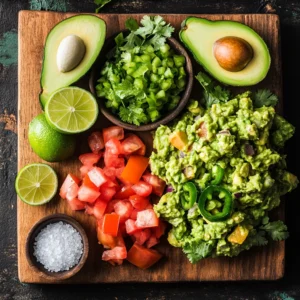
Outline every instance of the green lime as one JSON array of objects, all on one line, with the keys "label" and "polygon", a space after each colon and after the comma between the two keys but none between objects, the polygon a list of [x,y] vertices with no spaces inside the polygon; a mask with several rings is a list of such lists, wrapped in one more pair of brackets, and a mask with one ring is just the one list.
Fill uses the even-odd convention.
[{"label": "green lime", "polygon": [[34,152],[41,158],[47,161],[51,162],[55,162],[64,160],[72,156],[75,150],[76,141],[74,136],[67,135],[60,133],[55,130],[49,125],[43,112],[37,116],[30,122],[29,127],[28,136],[30,144]]},{"label": "green lime", "polygon": [[15,188],[17,193],[21,200],[31,205],[41,205],[50,201],[55,195],[57,191],[58,187],[58,181],[57,176],[54,170],[48,165],[39,163],[30,164],[22,168],[19,172],[16,179],[15,184]]},{"label": "green lime", "polygon": [[72,86],[68,87],[62,88],[53,93],[47,103],[45,109],[46,118],[50,125],[57,131],[68,134],[73,134],[82,132],[88,130],[95,122],[98,115],[98,105],[94,96],[89,92],[81,88]]}]

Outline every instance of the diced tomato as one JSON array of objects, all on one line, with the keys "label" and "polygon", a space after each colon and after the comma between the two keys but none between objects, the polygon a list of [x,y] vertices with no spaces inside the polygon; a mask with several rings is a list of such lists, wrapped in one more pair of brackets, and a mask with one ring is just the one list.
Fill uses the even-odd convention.
[{"label": "diced tomato", "polygon": [[153,209],[147,209],[137,213],[137,215],[136,226],[140,228],[146,228],[155,227],[159,225],[159,220],[155,213]]},{"label": "diced tomato", "polygon": [[130,186],[123,186],[120,191],[119,191],[115,194],[114,198],[119,199],[127,199],[131,196],[135,194],[135,193],[131,188]]},{"label": "diced tomato", "polygon": [[124,158],[120,157],[118,157],[118,155],[110,153],[109,151],[105,150],[104,155],[104,163],[106,167],[108,167],[121,168],[125,166],[125,163]]},{"label": "diced tomato", "polygon": [[162,196],[163,193],[166,185],[165,181],[164,181],[157,176],[149,173],[147,173],[142,176],[142,177],[144,181],[152,185],[152,193],[159,196]]},{"label": "diced tomato", "polygon": [[[90,203],[94,203],[99,196],[100,196],[100,192],[96,188],[92,187],[95,185],[93,183],[89,184],[87,184],[83,183],[80,187],[78,191],[78,199],[81,201],[89,202]],[[85,178],[88,177],[87,174]]]},{"label": "diced tomato", "polygon": [[108,181],[108,179],[104,173],[104,172],[101,168],[95,167],[87,173],[90,179],[94,184],[95,186],[99,188],[102,184]]},{"label": "diced tomato", "polygon": [[86,213],[90,215],[94,215],[97,219],[101,219],[103,216],[105,212],[107,206],[107,202],[101,199],[101,195],[95,202],[93,206],[88,204],[86,206]]},{"label": "diced tomato", "polygon": [[152,191],[152,187],[151,184],[148,183],[143,181],[139,181],[139,182],[133,185],[132,188],[138,196],[146,197],[150,195]]},{"label": "diced tomato", "polygon": [[59,194],[61,198],[66,199],[66,194],[67,196],[68,189],[72,184],[76,183],[78,185],[80,183],[80,179],[74,175],[70,173],[69,173],[63,183],[60,189],[60,193]]},{"label": "diced tomato", "polygon": [[[104,218],[101,219],[97,221],[97,236],[99,244],[101,244],[106,248],[111,248],[109,249],[116,247],[119,243],[120,245],[120,238],[123,238],[119,236],[117,237],[115,237],[109,234],[105,234],[102,229],[103,221]],[[124,244],[124,241],[123,242]]]},{"label": "diced tomato", "polygon": [[119,233],[124,237],[128,236],[127,235],[125,223],[120,223],[119,226]]},{"label": "diced tomato", "polygon": [[78,194],[79,186],[74,182],[68,189],[66,196],[66,198],[69,202],[70,201],[74,199],[77,198]]},{"label": "diced tomato", "polygon": [[148,166],[149,160],[149,158],[137,155],[131,155],[122,173],[121,174],[121,178],[126,181],[128,181],[133,184],[137,183]]},{"label": "diced tomato", "polygon": [[104,215],[103,226],[103,233],[108,234],[109,234],[116,237],[118,234],[119,228],[120,216],[116,214],[106,214]]},{"label": "diced tomato", "polygon": [[110,213],[114,212],[114,205],[119,201],[121,200],[117,199],[112,199],[114,200],[110,200],[107,205],[107,207],[105,213]]},{"label": "diced tomato", "polygon": [[103,130],[103,134],[104,144],[105,144],[112,138],[117,138],[118,140],[122,140],[124,137],[124,129],[122,127],[116,126],[110,126],[112,127],[104,128]]},{"label": "diced tomato", "polygon": [[82,165],[80,168],[81,177],[83,178],[93,167],[92,165]]},{"label": "diced tomato", "polygon": [[150,267],[162,258],[162,254],[157,251],[153,249],[148,249],[135,243],[128,252],[127,255],[127,260],[134,265],[140,268],[145,269],[149,268]]},{"label": "diced tomato", "polygon": [[83,165],[92,166],[98,162],[102,156],[102,152],[101,154],[90,153],[86,153],[79,156],[79,159]]},{"label": "diced tomato", "polygon": [[149,199],[144,197],[142,197],[138,195],[133,195],[129,197],[129,200],[134,208],[141,210],[147,209],[146,208],[149,204]]},{"label": "diced tomato", "polygon": [[125,259],[127,256],[127,251],[125,247],[122,247],[119,246],[115,247],[113,249],[104,251],[102,255],[102,260],[106,261],[113,260],[118,260]]},{"label": "diced tomato", "polygon": [[120,222],[125,222],[130,216],[133,210],[133,208],[130,202],[126,200],[121,200],[115,203],[114,208],[115,213],[119,215],[120,217]]},{"label": "diced tomato", "polygon": [[127,234],[131,235],[132,234],[140,230],[142,230],[135,225],[135,220],[131,219],[127,219],[125,223],[126,229]]},{"label": "diced tomato", "polygon": [[149,248],[150,248],[158,244],[159,242],[158,238],[154,235],[152,234],[146,242],[146,247]]},{"label": "diced tomato", "polygon": [[83,202],[77,199],[78,198],[72,198],[74,199],[70,200],[67,201],[70,206],[71,209],[75,211],[77,210],[81,210],[85,209],[85,204],[86,206],[85,202]]},{"label": "diced tomato", "polygon": [[135,242],[140,245],[142,245],[150,238],[151,234],[151,230],[148,228],[145,229],[137,231],[134,233],[132,235],[134,242]]},{"label": "diced tomato", "polygon": [[115,181],[113,181],[107,177],[107,182],[103,183],[100,188],[101,190],[102,186],[104,188],[115,188],[116,191],[120,189],[118,187],[118,183],[115,179]]},{"label": "diced tomato", "polygon": [[136,220],[137,218],[137,213],[142,210],[137,209],[134,209],[131,214],[130,217],[130,219]]},{"label": "diced tomato", "polygon": [[88,174],[83,178],[82,185],[83,185],[87,186],[98,191],[98,189],[95,185],[90,179],[88,175]]},{"label": "diced tomato", "polygon": [[106,151],[109,151],[111,154],[116,155],[122,154],[122,150],[121,143],[117,138],[112,138],[106,142],[105,147]]},{"label": "diced tomato", "polygon": [[92,152],[96,154],[99,154],[104,147],[104,142],[102,132],[98,131],[96,131],[92,133],[91,134],[88,138],[88,144]]},{"label": "diced tomato", "polygon": [[103,185],[100,187],[101,199],[102,199],[107,202],[111,200],[116,193],[116,187],[110,187]]},{"label": "diced tomato", "polygon": [[106,167],[106,165],[103,169],[104,174],[111,180],[114,181],[116,180],[116,169],[111,167]]},{"label": "diced tomato", "polygon": [[[135,153],[135,154],[144,155],[145,155],[145,153],[144,149],[146,149],[145,145],[142,141],[137,135],[133,134],[128,134],[126,138],[122,141],[121,146],[122,144],[122,150],[123,154],[127,155]],[[142,150],[141,153],[144,153],[142,154],[136,152],[140,150],[140,149]]]},{"label": "diced tomato", "polygon": [[156,238],[158,238],[158,239],[164,234],[167,227],[167,224],[163,221],[160,219],[159,218],[159,223],[158,227],[156,227],[152,228],[152,230],[155,234]]}]

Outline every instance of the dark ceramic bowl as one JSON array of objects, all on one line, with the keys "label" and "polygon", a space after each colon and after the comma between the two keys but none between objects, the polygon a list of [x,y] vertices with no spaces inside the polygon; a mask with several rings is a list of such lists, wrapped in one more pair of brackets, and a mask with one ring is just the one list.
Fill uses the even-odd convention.
[{"label": "dark ceramic bowl", "polygon": [[172,38],[168,38],[167,41],[171,48],[175,50],[176,53],[184,56],[186,60],[185,68],[187,76],[187,82],[185,90],[181,94],[181,98],[176,108],[169,112],[160,119],[154,122],[143,125],[138,126],[121,121],[118,116],[112,113],[105,105],[105,99],[98,97],[95,89],[96,83],[100,76],[100,72],[106,60],[107,60],[106,55],[115,45],[114,39],[116,35],[115,35],[106,40],[106,41],[98,59],[92,69],[90,78],[89,83],[90,90],[94,96],[98,99],[98,103],[101,111],[103,115],[113,123],[126,129],[134,131],[147,131],[156,129],[160,125],[166,124],[170,121],[174,119],[183,109],[186,105],[189,99],[192,90],[193,82],[193,72],[192,63],[190,57],[185,49],[176,39]]},{"label": "dark ceramic bowl", "polygon": [[[54,214],[45,217],[38,221],[32,228],[29,233],[27,237],[26,244],[26,257],[29,264],[31,268],[35,270],[39,275],[49,280],[53,280],[57,281],[66,279],[71,277],[78,273],[85,263],[88,256],[89,248],[88,239],[86,234],[83,228],[76,220],[69,216],[64,214]],[[69,270],[65,271],[53,272],[48,271],[41,263],[39,263],[34,255],[34,244],[36,236],[40,233],[40,231],[48,225],[52,223],[56,223],[60,221],[64,223],[69,224],[78,231],[82,239],[83,245],[83,252],[78,264],[73,267]]]}]

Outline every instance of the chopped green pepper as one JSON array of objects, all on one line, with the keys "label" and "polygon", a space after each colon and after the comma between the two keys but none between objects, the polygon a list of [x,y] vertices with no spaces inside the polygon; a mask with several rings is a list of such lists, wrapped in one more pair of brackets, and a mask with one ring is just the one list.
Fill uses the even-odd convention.
[{"label": "chopped green pepper", "polygon": [[193,206],[197,199],[197,193],[198,195],[197,189],[193,182],[189,181],[190,182],[186,182],[183,186],[183,193],[181,197],[181,204],[184,210],[188,210],[189,209]]},{"label": "chopped green pepper", "polygon": [[214,178],[211,182],[212,185],[217,185],[222,181],[224,174],[224,169],[219,166],[220,165],[215,165],[212,170],[212,171]]},{"label": "chopped green pepper", "polygon": [[[200,211],[201,215],[207,220],[213,222],[222,221],[226,219],[230,216],[232,208],[233,202],[231,193],[226,189],[222,187],[214,185],[211,185],[204,189],[199,198],[198,204]],[[218,197],[222,200],[223,200],[223,208],[221,212],[215,208],[214,207],[214,211],[211,212],[207,210],[208,206],[206,205],[209,200],[212,200],[216,193],[218,193]]]}]

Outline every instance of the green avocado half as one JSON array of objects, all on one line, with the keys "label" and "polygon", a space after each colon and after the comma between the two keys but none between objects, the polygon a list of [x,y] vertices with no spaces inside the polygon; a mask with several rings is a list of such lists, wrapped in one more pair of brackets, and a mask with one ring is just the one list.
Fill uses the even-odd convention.
[{"label": "green avocado half", "polygon": [[[60,88],[68,86],[77,81],[89,70],[97,58],[103,46],[106,35],[106,25],[104,21],[98,17],[91,15],[80,15],[68,18],[58,23],[49,33],[46,40],[44,50],[44,56],[43,60],[41,78],[40,82],[42,90],[40,94],[40,101],[43,107],[44,107],[50,96],[53,92]],[[80,63],[72,70],[64,73],[59,71],[56,59],[58,48],[62,40],[66,37],[72,35],[76,35],[82,40],[85,46],[85,53]]]},{"label": "green avocado half", "polygon": [[[234,86],[249,86],[254,85],[264,79],[268,72],[271,63],[271,59],[267,45],[257,32],[256,32],[251,28],[239,22],[222,20],[218,21],[211,21],[203,18],[189,17],[182,24],[182,28],[179,34],[181,40],[192,53],[194,57],[204,68],[208,72],[216,79],[223,83]],[[214,55],[213,50],[214,43],[218,40],[225,37],[237,37],[242,39],[249,43],[253,51],[253,56],[252,58],[245,68],[237,72],[227,71],[220,66]]]}]

